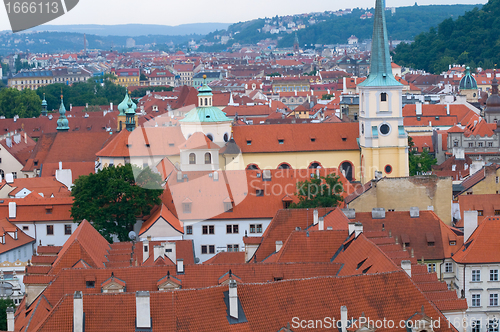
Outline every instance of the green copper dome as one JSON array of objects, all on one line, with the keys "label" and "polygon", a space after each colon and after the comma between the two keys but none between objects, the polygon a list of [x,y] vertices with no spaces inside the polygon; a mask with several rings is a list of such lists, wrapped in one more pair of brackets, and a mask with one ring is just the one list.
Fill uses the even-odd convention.
[{"label": "green copper dome", "polygon": [[42,106],[47,106],[47,103],[45,97],[45,92],[44,94],[44,98],[42,102]]},{"label": "green copper dome", "polygon": [[467,66],[465,75],[461,80],[459,85],[459,89],[462,90],[476,90],[478,89],[476,79],[471,75],[470,71],[470,67],[468,67]]},{"label": "green copper dome", "polygon": [[[232,120],[226,116],[226,113],[222,112],[219,108],[211,106],[199,106],[187,113],[184,119],[180,120],[180,122],[187,123],[197,123],[202,122],[202,123],[225,122],[231,122]],[[213,96],[212,89],[207,85],[205,80],[202,86],[198,90],[198,97],[209,98],[211,101]],[[210,101],[209,105],[212,105],[212,102]]]},{"label": "green copper dome", "polygon": [[122,102],[118,105],[119,115],[125,115],[126,111],[130,109],[128,108],[133,108],[134,112],[136,111],[137,105],[134,103],[133,102],[129,94],[126,92],[125,96]]}]

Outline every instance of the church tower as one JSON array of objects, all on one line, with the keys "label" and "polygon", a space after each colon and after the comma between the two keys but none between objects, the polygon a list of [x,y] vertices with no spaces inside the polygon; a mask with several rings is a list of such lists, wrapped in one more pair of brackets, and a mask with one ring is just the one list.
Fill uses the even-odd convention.
[{"label": "church tower", "polygon": [[63,101],[63,96],[61,93],[61,104],[59,109],[59,113],[60,115],[58,120],[57,121],[57,131],[60,132],[67,132],[69,129],[69,123],[67,118],[65,114],[66,114],[66,110]]},{"label": "church tower", "polygon": [[366,80],[358,85],[359,89],[360,111],[359,117],[361,157],[361,180],[363,184],[375,177],[376,173],[389,177],[404,177],[409,176],[408,145],[408,137],[404,128],[402,112],[402,97],[403,85],[394,78],[392,71],[384,9],[382,0],[376,0],[372,46],[370,74]]},{"label": "church tower", "polygon": [[472,103],[477,103],[479,98],[478,97],[478,88],[476,80],[471,74],[470,69],[470,67],[466,67],[466,72],[464,76],[461,80],[459,84],[459,92],[461,95],[465,95],[466,97],[467,102]]},{"label": "church tower", "polygon": [[300,49],[297,33],[295,33],[295,36],[293,48],[295,54],[296,54],[300,53]]}]

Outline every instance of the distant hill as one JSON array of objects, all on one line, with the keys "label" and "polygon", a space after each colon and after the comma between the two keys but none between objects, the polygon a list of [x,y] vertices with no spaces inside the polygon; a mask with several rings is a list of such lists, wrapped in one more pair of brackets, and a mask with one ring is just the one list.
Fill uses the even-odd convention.
[{"label": "distant hill", "polygon": [[183,36],[187,35],[196,34],[204,35],[217,30],[227,29],[230,24],[228,23],[196,23],[192,24],[186,24],[174,26],[161,25],[141,24],[107,25],[97,25],[93,24],[83,25],[46,25],[38,26],[26,31],[39,31],[62,32],[70,32],[91,34],[101,36],[124,36],[131,37],[151,35]]},{"label": "distant hill", "polygon": [[[279,39],[278,47],[292,47],[296,33],[283,32],[272,34],[265,28],[270,26],[279,27],[287,27],[291,24],[297,26],[305,24],[305,28],[297,31],[300,46],[315,44],[336,44],[347,43],[347,39],[353,34],[361,40],[371,39],[373,30],[373,20],[360,18],[367,13],[374,13],[374,8],[368,9],[354,8],[351,13],[338,16],[331,12],[317,13],[306,15],[296,15],[292,17],[277,17],[241,22],[230,25],[226,31],[220,31],[209,33],[205,39],[209,42],[217,42],[222,35],[231,35],[232,37],[226,45],[214,45],[213,49],[218,48],[226,48],[234,43],[245,44],[254,44],[267,38]],[[482,5],[438,5],[420,6],[416,5],[407,7],[396,7],[394,14],[390,10],[386,11],[386,19],[390,37],[395,40],[413,40],[417,35],[433,26],[436,26],[446,18],[456,18],[477,6],[482,7]]]},{"label": "distant hill", "polygon": [[416,69],[422,69],[430,72],[439,73],[447,69],[450,64],[463,64],[468,65],[472,68],[481,67],[488,69],[493,68],[495,64],[500,63],[500,0],[491,0],[481,8],[483,9],[474,9],[455,19],[447,19],[441,22],[437,28],[432,28],[416,37],[414,43],[398,45],[394,52],[394,61],[401,65],[410,66]]}]

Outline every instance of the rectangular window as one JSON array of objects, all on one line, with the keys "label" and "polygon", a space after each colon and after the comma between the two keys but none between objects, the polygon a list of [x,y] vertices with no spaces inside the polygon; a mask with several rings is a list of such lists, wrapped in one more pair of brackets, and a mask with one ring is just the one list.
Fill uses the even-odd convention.
[{"label": "rectangular window", "polygon": [[430,273],[436,272],[436,264],[434,263],[430,263],[428,264],[427,265],[429,274]]},{"label": "rectangular window", "polygon": [[237,225],[226,225],[226,233],[229,234],[238,234],[239,232],[239,226]]},{"label": "rectangular window", "polygon": [[488,142],[488,147],[493,147],[493,142]]},{"label": "rectangular window", "polygon": [[470,148],[474,147],[474,143],[469,143],[468,147],[469,145],[469,149]]},{"label": "rectangular window", "polygon": [[492,270],[490,270],[490,281],[498,281],[498,270],[496,269]]},{"label": "rectangular window", "polygon": [[264,195],[264,190],[262,189],[256,189],[256,196],[259,197],[263,197]]},{"label": "rectangular window", "polygon": [[207,254],[207,247],[206,245],[202,245],[201,248],[201,254]]},{"label": "rectangular window", "polygon": [[494,294],[490,294],[489,298],[490,300],[489,305],[492,306],[498,306],[498,293],[492,293]]},{"label": "rectangular window", "polygon": [[471,323],[471,332],[480,332],[481,322],[480,320],[473,320]]},{"label": "rectangular window", "polygon": [[215,245],[209,245],[209,254],[215,254]]},{"label": "rectangular window", "polygon": [[446,263],[445,264],[445,273],[452,273],[453,271],[453,267],[452,263],[448,262]]},{"label": "rectangular window", "polygon": [[483,216],[483,210],[478,210],[477,213],[478,211],[478,216]]},{"label": "rectangular window", "polygon": [[46,235],[54,235],[54,226],[52,225],[47,225],[46,228]]},{"label": "rectangular window", "polygon": [[481,279],[480,270],[472,270],[472,282],[477,282],[481,281]]},{"label": "rectangular window", "polygon": [[13,178],[16,179],[17,179],[17,172],[12,172]]},{"label": "rectangular window", "polygon": [[72,233],[72,225],[70,224],[66,224],[65,226],[64,224],[65,234],[66,235],[71,235]]},{"label": "rectangular window", "polygon": [[23,226],[22,230],[23,228],[23,231],[29,231],[29,226]]},{"label": "rectangular window", "polygon": [[478,145],[478,147],[483,147],[483,143],[481,142],[479,142]]},{"label": "rectangular window", "polygon": [[206,225],[202,226],[202,234],[205,235],[211,235],[215,234],[214,227],[214,225]]},{"label": "rectangular window", "polygon": [[191,211],[192,203],[185,203],[181,204],[183,205],[183,213],[191,213]]},{"label": "rectangular window", "polygon": [[192,235],[193,233],[193,228],[190,224],[190,226],[186,226],[186,234],[188,235]]},{"label": "rectangular window", "polygon": [[500,210],[495,210],[495,215],[500,215]]},{"label": "rectangular window", "polygon": [[489,320],[488,325],[488,332],[499,332],[499,323],[497,319],[491,319],[493,320]]},{"label": "rectangular window", "polygon": [[86,288],[95,288],[95,281],[86,281]]},{"label": "rectangular window", "polygon": [[250,227],[250,233],[262,233],[262,224],[251,224]]},{"label": "rectangular window", "polygon": [[233,244],[231,245],[227,245],[227,251],[230,252],[238,252],[239,250],[239,245],[237,244]]},{"label": "rectangular window", "polygon": [[472,294],[472,301],[471,306],[474,307],[479,307],[481,306],[480,299],[480,294]]},{"label": "rectangular window", "polygon": [[498,184],[500,179],[499,178],[497,175],[496,180],[496,184]]}]

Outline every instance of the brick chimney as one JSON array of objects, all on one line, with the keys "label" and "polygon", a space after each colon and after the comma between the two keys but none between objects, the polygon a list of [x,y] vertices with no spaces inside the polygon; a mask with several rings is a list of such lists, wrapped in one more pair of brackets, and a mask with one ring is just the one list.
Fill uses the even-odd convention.
[{"label": "brick chimney", "polygon": [[6,309],[7,317],[7,330],[8,332],[12,332],[15,331],[15,317],[14,315],[15,309],[11,307],[10,307]]},{"label": "brick chimney", "polygon": [[136,291],[136,330],[143,329],[151,329],[152,327],[151,317],[150,310],[150,293],[147,291]]},{"label": "brick chimney", "polygon": [[77,291],[74,293],[73,314],[73,332],[83,332],[84,325],[84,321],[85,317],[84,318],[83,303],[83,296],[81,291]]},{"label": "brick chimney", "polygon": [[232,280],[230,280],[229,285],[229,311],[230,317],[235,318],[233,319],[238,319],[238,302],[237,285],[236,281]]}]

